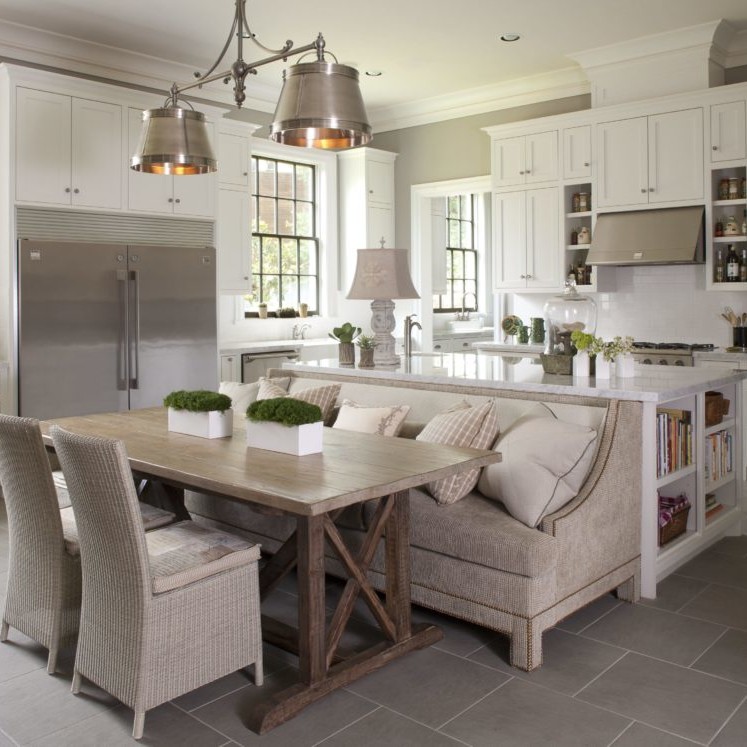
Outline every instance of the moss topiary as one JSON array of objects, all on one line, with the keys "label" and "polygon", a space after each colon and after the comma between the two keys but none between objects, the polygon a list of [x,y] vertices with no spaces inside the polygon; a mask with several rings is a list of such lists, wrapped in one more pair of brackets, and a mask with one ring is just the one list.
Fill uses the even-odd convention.
[{"label": "moss topiary", "polygon": [[202,412],[217,411],[224,412],[230,408],[232,402],[230,396],[207,390],[200,390],[190,391],[181,390],[172,392],[164,398],[163,405],[178,410],[186,410],[192,412]]},{"label": "moss topiary", "polygon": [[246,412],[247,418],[255,422],[267,421],[280,423],[287,426],[295,426],[318,422],[322,420],[322,411],[318,406],[290,397],[280,397],[255,401],[248,407]]}]

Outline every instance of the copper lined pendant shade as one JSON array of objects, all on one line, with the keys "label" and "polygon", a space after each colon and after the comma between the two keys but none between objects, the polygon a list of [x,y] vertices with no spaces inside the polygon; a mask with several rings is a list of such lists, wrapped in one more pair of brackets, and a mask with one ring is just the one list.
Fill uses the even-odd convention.
[{"label": "copper lined pendant shade", "polygon": [[131,169],[142,172],[165,175],[194,175],[217,171],[217,162],[209,140],[205,117],[202,113],[176,106],[148,110],[143,113],[143,125],[138,145],[135,154],[131,159]]},{"label": "copper lined pendant shade", "polygon": [[368,120],[359,86],[359,72],[350,66],[323,61],[295,64],[284,71],[284,81],[270,130],[270,139],[281,144],[324,149],[345,149],[367,144],[372,138],[372,130]]}]

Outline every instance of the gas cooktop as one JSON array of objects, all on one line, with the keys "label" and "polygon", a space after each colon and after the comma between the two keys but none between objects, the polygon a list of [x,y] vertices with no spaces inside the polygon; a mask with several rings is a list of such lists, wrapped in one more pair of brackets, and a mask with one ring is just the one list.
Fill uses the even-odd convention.
[{"label": "gas cooktop", "polygon": [[711,351],[715,349],[714,344],[703,344],[701,343],[691,344],[675,342],[642,342],[636,341],[634,344],[634,349],[641,350],[679,351]]}]

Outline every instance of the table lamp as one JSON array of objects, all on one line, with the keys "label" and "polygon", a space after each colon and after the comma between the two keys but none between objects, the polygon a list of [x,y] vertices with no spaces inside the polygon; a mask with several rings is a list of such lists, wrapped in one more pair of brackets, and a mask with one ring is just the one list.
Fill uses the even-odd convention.
[{"label": "table lamp", "polygon": [[392,248],[382,248],[362,249],[357,250],[357,264],[354,279],[347,298],[357,300],[371,300],[372,317],[371,326],[375,339],[374,366],[399,366],[400,358],[395,352],[395,341],[392,332],[395,328],[394,307],[393,299],[411,299],[420,298],[413,284],[409,268],[407,250]]}]

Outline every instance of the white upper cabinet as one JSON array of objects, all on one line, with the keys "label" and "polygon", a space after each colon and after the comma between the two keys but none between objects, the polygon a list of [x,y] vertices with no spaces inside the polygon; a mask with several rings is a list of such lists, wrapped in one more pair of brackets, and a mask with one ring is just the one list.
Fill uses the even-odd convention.
[{"label": "white upper cabinet", "polygon": [[589,178],[591,174],[591,125],[586,125],[575,127],[563,129],[563,179]]},{"label": "white upper cabinet", "polygon": [[219,186],[228,186],[248,188],[250,179],[250,145],[248,135],[239,135],[231,133],[221,132],[218,138],[218,178]]},{"label": "white upper cabinet", "polygon": [[[215,212],[215,173],[183,176],[168,176],[139,172],[128,168],[128,208],[133,211],[201,217],[213,217]],[[132,155],[137,147],[142,125],[142,110],[129,108],[129,147],[128,154]],[[212,135],[212,125],[208,124],[209,131]]]},{"label": "white upper cabinet", "polygon": [[597,127],[598,165],[596,194],[598,207],[617,207],[675,202],[703,199],[703,133],[702,108],[679,111],[600,123]]},{"label": "white upper cabinet", "polygon": [[365,177],[366,181],[367,197],[369,204],[374,204],[391,207],[393,208],[394,200],[394,192],[393,161],[389,160],[383,161],[373,157],[367,160]]},{"label": "white upper cabinet", "polygon": [[715,163],[732,160],[740,160],[746,157],[747,142],[745,120],[745,101],[736,101],[727,103],[712,105],[710,109],[711,115],[711,161]]},{"label": "white upper cabinet", "polygon": [[493,186],[497,188],[547,182],[557,180],[559,176],[558,159],[558,132],[555,130],[523,136],[492,140],[492,176]]},{"label": "white upper cabinet", "polygon": [[495,194],[493,219],[494,237],[494,285],[495,289],[542,290],[557,288],[560,284],[559,203],[559,192],[557,188],[546,188]]},{"label": "white upper cabinet", "polygon": [[252,279],[251,272],[251,199],[248,191],[220,188],[218,195],[217,245],[218,265],[218,283],[220,292],[226,294],[243,294],[251,292]]},{"label": "white upper cabinet", "polygon": [[118,209],[122,208],[122,171],[124,167],[122,149],[122,106],[20,87],[17,91],[16,144],[16,200],[23,201],[73,206]]}]

